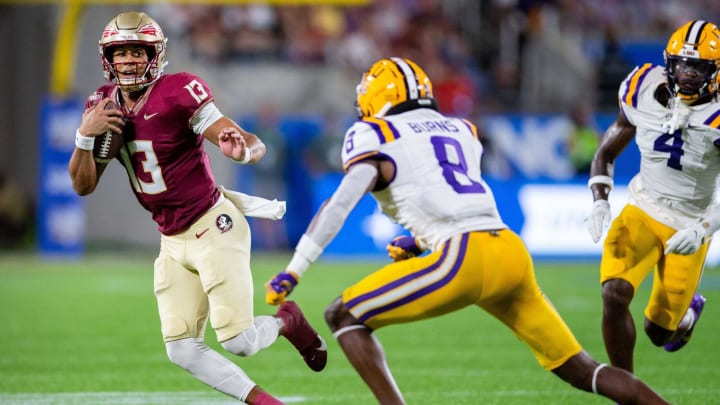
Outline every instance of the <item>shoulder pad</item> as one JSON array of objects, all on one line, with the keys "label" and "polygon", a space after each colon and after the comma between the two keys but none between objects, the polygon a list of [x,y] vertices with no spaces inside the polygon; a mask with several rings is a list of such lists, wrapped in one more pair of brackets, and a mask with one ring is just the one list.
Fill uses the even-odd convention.
[{"label": "shoulder pad", "polygon": [[[707,118],[702,124],[707,125],[717,130],[720,130],[720,109],[716,111]],[[714,143],[719,149],[720,147],[720,139],[714,141]]]},{"label": "shoulder pad", "polygon": [[392,142],[400,138],[400,134],[391,122],[382,118],[364,118],[354,123],[346,132],[342,156],[343,166],[346,168],[357,162],[377,155],[382,145]]},{"label": "shoulder pad", "polygon": [[619,92],[620,102],[637,109],[639,99],[649,92],[653,98],[658,85],[662,84],[667,82],[665,75],[665,71],[664,67],[650,63],[638,66],[633,70],[621,84]]},{"label": "shoulder pad", "polygon": [[162,82],[158,82],[162,90],[163,95],[173,99],[178,103],[191,107],[198,108],[214,99],[212,91],[206,82],[200,77],[190,73],[184,72],[167,74],[162,77]]}]

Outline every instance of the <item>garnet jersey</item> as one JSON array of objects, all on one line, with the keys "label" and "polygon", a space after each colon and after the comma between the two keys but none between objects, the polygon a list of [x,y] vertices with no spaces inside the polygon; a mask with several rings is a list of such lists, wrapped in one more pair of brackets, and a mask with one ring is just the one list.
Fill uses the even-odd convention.
[{"label": "garnet jersey", "polygon": [[[220,194],[210,167],[209,159],[203,147],[204,137],[193,132],[190,121],[199,109],[213,100],[211,90],[203,80],[189,73],[165,74],[150,86],[131,111],[123,108],[126,123],[122,130],[126,144],[118,157],[126,169],[132,189],[141,205],[152,213],[153,219],[158,223],[160,232],[166,235],[176,234],[186,229],[218,201]],[[104,96],[118,101],[118,86],[106,85],[98,89]]]},{"label": "garnet jersey", "polygon": [[688,106],[690,113],[687,124],[669,134],[662,127],[674,111],[661,104],[656,97],[656,90],[667,83],[664,68],[649,63],[635,68],[620,85],[619,94],[621,109],[628,121],[636,127],[636,139],[641,155],[640,171],[631,181],[629,189],[632,202],[658,221],[679,230],[692,225],[704,216],[709,205],[713,202],[720,168],[720,105],[717,100],[696,106]]},{"label": "garnet jersey", "polygon": [[506,227],[499,215],[492,192],[481,177],[480,164],[482,149],[475,126],[462,119],[446,117],[432,109],[423,108],[381,118],[364,118],[349,128],[345,135],[342,159],[345,170],[359,161],[381,157],[392,161],[396,169],[395,176],[387,188],[373,193],[383,212],[394,221],[403,226],[424,246],[436,249],[451,236],[475,230],[501,229]]}]

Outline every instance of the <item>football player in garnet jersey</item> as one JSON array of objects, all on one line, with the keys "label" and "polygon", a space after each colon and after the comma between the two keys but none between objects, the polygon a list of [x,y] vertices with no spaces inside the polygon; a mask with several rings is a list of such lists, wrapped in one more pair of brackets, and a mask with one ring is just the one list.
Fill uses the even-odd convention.
[{"label": "football player in garnet jersey", "polygon": [[382,347],[373,332],[382,327],[440,316],[468,306],[477,306],[503,322],[526,344],[542,366],[577,388],[597,393],[621,403],[646,404],[667,404],[645,384],[626,371],[599,363],[586,353],[538,286],[529,253],[518,235],[508,228],[499,215],[493,193],[480,174],[482,148],[475,125],[466,120],[444,116],[437,109],[430,80],[420,67],[409,59],[389,58],[377,62],[366,72],[357,88],[358,121],[346,131],[342,159],[346,173],[337,189],[316,215],[297,245],[291,263],[266,284],[266,300],[273,305],[283,303],[303,274],[335,236],[350,212],[365,193],[370,192],[387,216],[410,231],[412,236],[396,238],[387,249],[395,262],[383,267],[346,289],[325,311],[326,321],[350,362],[381,404],[404,404],[404,399],[387,365]]},{"label": "football player in garnet jersey", "polygon": [[[254,316],[252,275],[250,269],[250,230],[244,213],[276,219],[284,215],[284,202],[269,201],[227,190],[216,184],[203,143],[205,138],[219,146],[225,156],[241,164],[255,163],[265,156],[265,145],[256,135],[246,132],[216,108],[211,90],[201,78],[189,73],[164,74],[166,39],[157,23],[144,13],[130,12],[117,15],[106,26],[98,43],[107,84],[97,90],[102,99],[96,106],[87,106],[76,134],[76,147],[68,164],[73,187],[80,196],[94,192],[105,165],[95,162],[92,154],[94,137],[109,130],[122,133],[125,144],[117,157],[127,172],[131,188],[140,204],[150,212],[161,234],[160,251],[154,265],[154,287],[167,354],[170,360],[215,389],[250,404],[278,404],[282,403],[261,389],[234,363],[208,347],[203,340],[208,318],[223,348],[239,356],[249,356],[270,345],[282,334],[297,348],[310,368],[319,372],[326,364],[326,348],[323,340],[310,325],[295,302],[279,308],[275,316]],[[103,109],[113,100],[121,109]],[[270,212],[259,212],[258,206],[270,208]]]},{"label": "football player in garnet jersey", "polygon": [[629,306],[639,285],[653,270],[653,283],[651,295],[644,311],[644,329],[651,342],[671,352],[677,351],[687,343],[703,310],[705,298],[697,292],[711,236],[720,228],[720,208],[713,203],[720,167],[720,104],[717,99],[720,82],[720,31],[716,25],[702,20],[689,21],[672,34],[664,51],[665,67],[649,63],[636,67],[621,84],[619,90],[620,115],[606,131],[592,163],[589,184],[595,203],[587,222],[592,239],[597,243],[611,216],[607,199],[613,184],[613,163],[634,137],[641,153],[640,171],[629,183],[630,201],[612,223],[605,239],[600,269],[603,304],[602,331],[607,353],[612,364],[632,372],[634,367],[633,353],[636,339],[636,331]]}]

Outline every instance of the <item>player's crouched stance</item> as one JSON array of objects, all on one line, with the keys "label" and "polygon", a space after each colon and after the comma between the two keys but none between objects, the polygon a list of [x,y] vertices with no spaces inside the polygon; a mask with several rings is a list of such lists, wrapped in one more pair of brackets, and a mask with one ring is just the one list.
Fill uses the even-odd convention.
[{"label": "player's crouched stance", "polygon": [[383,349],[373,332],[382,327],[440,316],[468,306],[480,307],[507,325],[530,349],[542,366],[579,389],[594,392],[624,404],[667,404],[662,398],[629,372],[597,362],[585,352],[537,284],[530,255],[520,237],[505,225],[499,215],[492,191],[480,175],[482,149],[475,126],[466,120],[444,116],[437,111],[429,78],[418,65],[408,59],[388,58],[377,62],[366,72],[357,88],[358,121],[346,132],[342,157],[346,174],[331,198],[323,205],[298,243],[290,264],[266,284],[266,301],[271,304],[281,304],[297,285],[300,278],[335,236],[349,214],[366,192],[371,192],[386,215],[409,230],[413,236],[396,238],[387,249],[395,262],[383,267],[346,289],[325,311],[325,319],[348,359],[381,404],[405,404],[404,399],[387,364]]}]

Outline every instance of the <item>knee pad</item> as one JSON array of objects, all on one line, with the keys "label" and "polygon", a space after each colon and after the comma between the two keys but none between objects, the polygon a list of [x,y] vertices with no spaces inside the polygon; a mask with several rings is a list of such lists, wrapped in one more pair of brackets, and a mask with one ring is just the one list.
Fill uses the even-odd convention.
[{"label": "knee pad", "polygon": [[258,316],[250,327],[232,338],[221,343],[222,347],[226,350],[234,354],[241,356],[251,356],[263,349],[269,346],[276,340],[279,335],[280,327],[277,320],[270,316]]}]

